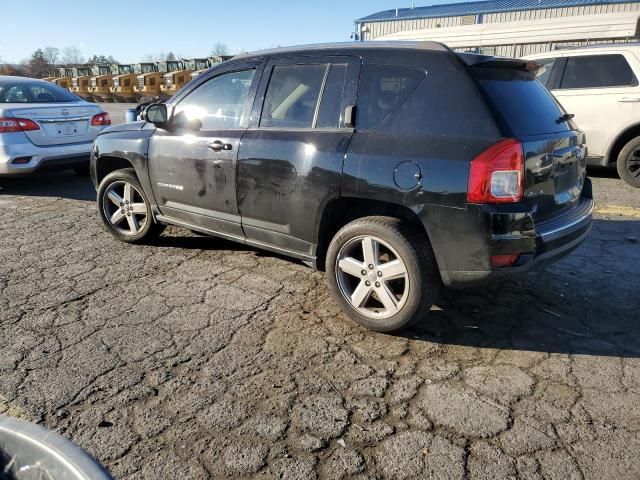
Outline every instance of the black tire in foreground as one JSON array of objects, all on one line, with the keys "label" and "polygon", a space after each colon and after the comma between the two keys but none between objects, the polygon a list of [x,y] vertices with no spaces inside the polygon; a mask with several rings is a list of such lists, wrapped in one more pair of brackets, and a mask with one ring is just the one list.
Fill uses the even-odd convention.
[{"label": "black tire in foreground", "polygon": [[329,286],[333,296],[348,316],[357,323],[369,329],[381,332],[389,332],[404,329],[424,318],[437,298],[441,282],[434,255],[426,237],[411,225],[393,217],[373,216],[358,219],[344,226],[333,238],[327,252],[326,265]]},{"label": "black tire in foreground", "polygon": [[633,187],[640,188],[640,137],[636,137],[626,144],[619,154],[617,161],[617,171],[622,180]]},{"label": "black tire in foreground", "polygon": [[128,243],[136,243],[155,238],[164,230],[165,226],[154,222],[150,204],[136,175],[134,169],[129,168],[114,171],[107,175],[99,185],[97,196],[98,207],[101,219],[109,231],[115,238]]}]

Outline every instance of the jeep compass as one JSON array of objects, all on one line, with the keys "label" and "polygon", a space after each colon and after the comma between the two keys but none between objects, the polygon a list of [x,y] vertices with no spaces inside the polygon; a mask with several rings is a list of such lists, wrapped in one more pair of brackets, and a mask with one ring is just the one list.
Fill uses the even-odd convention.
[{"label": "jeep compass", "polygon": [[590,185],[585,173],[585,137],[536,77],[536,62],[457,53],[438,43],[376,42],[295,47],[245,54],[215,66],[188,83],[165,104],[152,104],[143,113],[144,121],[109,127],[95,140],[91,166],[100,217],[111,234],[124,242],[144,242],[170,224],[291,256],[325,271],[331,292],[346,314],[359,324],[381,332],[404,328],[427,315],[442,285],[462,288],[518,273],[567,254],[584,240],[591,228],[593,204]]}]

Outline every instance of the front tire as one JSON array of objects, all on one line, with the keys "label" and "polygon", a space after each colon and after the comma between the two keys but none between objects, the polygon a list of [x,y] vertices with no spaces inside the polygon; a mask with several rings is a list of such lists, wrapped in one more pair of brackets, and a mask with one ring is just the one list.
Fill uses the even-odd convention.
[{"label": "front tire", "polygon": [[142,187],[135,174],[134,169],[129,168],[114,171],[107,175],[99,185],[97,197],[98,207],[101,219],[109,232],[117,239],[129,243],[136,243],[156,237],[164,230],[165,226],[154,222],[150,204]]},{"label": "front tire", "polygon": [[636,137],[626,144],[619,154],[617,161],[617,171],[622,180],[633,187],[640,188],[640,137]]},{"label": "front tire", "polygon": [[347,224],[333,238],[327,252],[326,264],[329,286],[333,296],[348,316],[357,323],[369,329],[380,332],[389,332],[404,329],[425,317],[437,297],[441,283],[435,260],[427,239],[412,226],[392,217],[364,217]]}]

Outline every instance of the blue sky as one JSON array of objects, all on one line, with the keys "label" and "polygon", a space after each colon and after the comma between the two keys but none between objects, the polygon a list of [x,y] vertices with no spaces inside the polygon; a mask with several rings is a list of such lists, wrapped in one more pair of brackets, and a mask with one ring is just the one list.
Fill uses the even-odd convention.
[{"label": "blue sky", "polygon": [[[263,0],[228,1],[204,0],[151,1],[147,0],[57,0],[25,0],[21,2],[10,0],[3,5],[0,23],[3,34],[0,38],[0,57],[6,62],[18,62],[29,57],[36,48],[48,46],[62,48],[72,45],[78,46],[85,57],[97,54],[112,55],[123,63],[140,61],[145,55],[171,51],[184,57],[203,57],[209,54],[214,44],[219,41],[227,45],[233,53],[239,50],[253,50],[280,46],[333,41],[347,41],[353,29],[353,20],[381,10],[409,7],[412,1],[372,0]],[[415,1],[416,6],[447,3],[453,0]]]}]

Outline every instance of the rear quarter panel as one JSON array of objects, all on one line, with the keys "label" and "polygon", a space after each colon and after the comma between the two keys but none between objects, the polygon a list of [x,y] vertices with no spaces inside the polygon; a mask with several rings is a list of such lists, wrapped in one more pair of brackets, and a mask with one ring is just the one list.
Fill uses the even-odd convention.
[{"label": "rear quarter panel", "polygon": [[[428,75],[407,100],[376,129],[369,131],[355,131],[344,162],[342,196],[380,200],[408,207],[419,216],[428,234],[441,270],[455,269],[455,258],[473,255],[475,246],[468,241],[477,231],[477,225],[466,222],[466,197],[470,160],[496,141],[502,136],[482,96],[460,60],[454,54],[433,52],[425,55],[412,67],[425,69]],[[396,181],[396,171],[402,162],[411,162],[419,168],[420,176],[414,188],[401,188]]]}]

